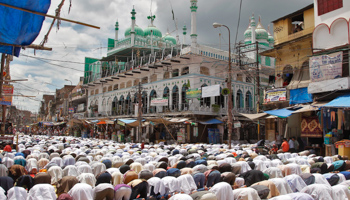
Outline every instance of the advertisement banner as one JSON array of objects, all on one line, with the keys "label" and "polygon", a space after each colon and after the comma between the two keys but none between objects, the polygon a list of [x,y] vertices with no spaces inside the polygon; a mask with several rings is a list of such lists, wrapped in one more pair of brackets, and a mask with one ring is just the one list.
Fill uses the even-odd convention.
[{"label": "advertisement banner", "polygon": [[188,89],[186,92],[186,98],[201,98],[201,93],[202,93],[201,89],[197,88],[195,89]]},{"label": "advertisement banner", "polygon": [[152,98],[151,101],[151,106],[168,106],[168,99],[167,97],[163,97],[161,98]]},{"label": "advertisement banner", "polygon": [[310,79],[313,83],[314,82],[333,79],[340,77],[342,77],[343,52],[338,52],[336,53],[312,57],[311,56],[309,64],[310,75]]},{"label": "advertisement banner", "polygon": [[234,122],[234,128],[240,128],[241,127],[241,123],[238,121],[236,122]]},{"label": "advertisement banner", "polygon": [[265,103],[271,102],[284,101],[286,100],[286,88],[277,88],[279,89],[275,89],[267,91],[266,92],[265,99]]},{"label": "advertisement banner", "polygon": [[0,98],[0,104],[3,105],[7,105],[11,106],[12,104],[12,97],[14,88],[13,85],[3,85],[3,93],[4,97],[2,98]]},{"label": "advertisement banner", "polygon": [[84,102],[83,104],[79,104],[77,110],[79,112],[83,112],[85,107],[85,106]]},{"label": "advertisement banner", "polygon": [[220,96],[220,85],[214,85],[212,86],[202,87],[202,98],[210,97],[215,96]]},{"label": "advertisement banner", "polygon": [[68,109],[69,114],[74,113],[74,108],[69,108],[69,111]]}]

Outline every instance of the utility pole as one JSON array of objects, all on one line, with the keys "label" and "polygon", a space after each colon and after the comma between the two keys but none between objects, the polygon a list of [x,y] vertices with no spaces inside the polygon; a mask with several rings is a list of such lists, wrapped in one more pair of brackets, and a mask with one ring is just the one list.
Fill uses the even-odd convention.
[{"label": "utility pole", "polygon": [[[0,96],[2,99],[3,95],[2,97],[3,88],[2,90],[3,86],[3,82],[4,78],[3,74],[5,65],[6,54],[2,53],[1,59],[1,63],[0,80],[1,80],[0,83]],[[5,129],[6,113],[6,105],[2,105],[2,119],[1,130],[1,134],[5,134]]]},{"label": "utility pole", "polygon": [[[257,113],[259,113],[260,105],[260,80],[259,63],[259,51],[258,46],[259,42],[257,40],[256,42],[256,67],[257,73],[256,77],[257,83]],[[262,139],[260,134],[260,122],[258,119],[258,138],[259,140]]]},{"label": "utility pole", "polygon": [[142,127],[142,103],[141,88],[141,82],[139,82],[138,87],[138,119],[139,123],[138,132],[138,138],[137,136],[138,142],[141,141]]}]

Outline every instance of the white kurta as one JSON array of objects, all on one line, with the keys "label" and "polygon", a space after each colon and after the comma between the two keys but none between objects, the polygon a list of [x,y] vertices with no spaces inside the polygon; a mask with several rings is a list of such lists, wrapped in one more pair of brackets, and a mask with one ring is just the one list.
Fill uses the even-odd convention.
[{"label": "white kurta", "polygon": [[74,200],[93,200],[93,190],[91,186],[85,183],[76,183],[78,184],[74,185],[68,193],[73,199]]},{"label": "white kurta", "polygon": [[38,184],[34,186],[30,189],[27,199],[28,200],[56,200],[55,188],[52,185],[48,184]]}]

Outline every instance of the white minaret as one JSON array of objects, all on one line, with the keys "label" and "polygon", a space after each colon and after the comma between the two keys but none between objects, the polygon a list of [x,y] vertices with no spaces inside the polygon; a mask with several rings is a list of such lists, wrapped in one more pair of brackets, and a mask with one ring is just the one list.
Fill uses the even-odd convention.
[{"label": "white minaret", "polygon": [[118,20],[115,25],[115,38],[114,47],[116,47],[117,46],[118,36],[119,27]]},{"label": "white minaret", "polygon": [[131,13],[132,15],[131,20],[132,18],[132,24],[130,33],[131,35],[131,46],[134,46],[135,42],[135,27],[136,21],[135,23],[136,19],[136,16],[135,18],[136,13],[134,8],[133,8]]},{"label": "white minaret", "polygon": [[191,44],[192,47],[196,47],[197,45],[197,34],[196,27],[197,29],[196,24],[196,13],[198,8],[197,5],[198,0],[190,0],[191,4],[191,8],[190,6],[191,12],[191,41],[192,39]]},{"label": "white minaret", "polygon": [[255,33],[256,28],[256,24],[254,16],[254,13],[251,18],[251,25],[250,23],[251,27],[251,32],[252,30],[251,35],[251,42],[253,45],[256,41],[256,31]]},{"label": "white minaret", "polygon": [[186,25],[184,25],[183,30],[183,40],[182,44],[186,44],[186,38],[187,30]]}]

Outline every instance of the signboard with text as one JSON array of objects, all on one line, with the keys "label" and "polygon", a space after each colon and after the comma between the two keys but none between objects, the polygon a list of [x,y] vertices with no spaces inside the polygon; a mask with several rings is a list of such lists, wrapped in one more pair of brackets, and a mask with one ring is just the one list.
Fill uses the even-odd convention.
[{"label": "signboard with text", "polygon": [[151,101],[151,106],[168,106],[168,98],[166,97],[162,97],[164,98],[152,98]]},{"label": "signboard with text", "polygon": [[186,98],[201,98],[201,93],[203,92],[199,89],[198,88],[194,89],[188,89],[186,92]]},{"label": "signboard with text", "polygon": [[343,53],[344,52],[338,52],[336,53],[312,57],[310,59],[309,66],[310,74],[310,78],[312,82],[334,79],[342,76]]},{"label": "signboard with text", "polygon": [[2,105],[6,105],[10,106],[12,105],[12,101],[13,89],[14,88],[13,85],[3,85],[3,93],[4,97],[2,98],[0,98],[0,104]]},{"label": "signboard with text", "polygon": [[211,85],[213,86],[202,87],[202,98],[217,96],[220,96],[220,85]]},{"label": "signboard with text", "polygon": [[277,88],[279,89],[275,89],[267,91],[266,92],[265,99],[265,103],[272,102],[282,101],[286,101],[286,88]]},{"label": "signboard with text", "polygon": [[67,112],[71,113],[69,114],[74,113],[74,108],[69,108],[69,111]]}]

